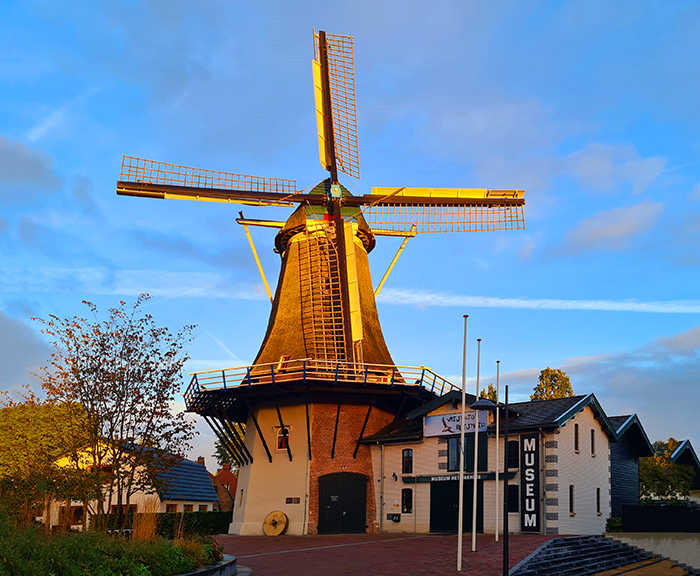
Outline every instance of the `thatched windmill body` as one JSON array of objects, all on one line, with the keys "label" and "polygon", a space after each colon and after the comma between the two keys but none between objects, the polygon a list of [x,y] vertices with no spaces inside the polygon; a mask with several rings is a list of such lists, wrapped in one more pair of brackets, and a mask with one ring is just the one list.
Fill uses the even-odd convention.
[{"label": "thatched windmill body", "polygon": [[[265,517],[273,510],[285,511],[289,533],[375,531],[381,510],[377,486],[381,476],[363,439],[414,408],[451,389],[453,385],[425,367],[395,367],[381,332],[375,298],[386,276],[375,291],[371,282],[368,258],[378,235],[403,236],[405,241],[418,233],[459,232],[519,229],[523,228],[523,190],[396,188],[373,188],[371,194],[354,196],[338,182],[338,170],[359,179],[352,37],[314,33],[315,58],[313,64],[320,161],[331,176],[311,189],[298,191],[295,181],[202,170],[124,156],[117,194],[155,198],[174,198],[265,206],[297,206],[285,223],[239,218],[238,224],[279,228],[274,244],[282,263],[266,335],[252,366],[194,374],[185,396],[187,409],[204,417],[220,440],[241,464],[231,533],[260,534]],[[245,424],[245,435],[236,424]]]}]

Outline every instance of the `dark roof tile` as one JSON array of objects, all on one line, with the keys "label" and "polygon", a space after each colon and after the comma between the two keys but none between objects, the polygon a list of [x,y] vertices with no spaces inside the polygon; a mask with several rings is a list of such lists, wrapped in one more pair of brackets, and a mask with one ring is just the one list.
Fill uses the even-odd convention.
[{"label": "dark roof tile", "polygon": [[166,500],[218,501],[217,495],[208,472],[204,465],[183,458],[180,463],[169,470],[158,474],[158,480],[165,480],[168,484],[161,497]]}]

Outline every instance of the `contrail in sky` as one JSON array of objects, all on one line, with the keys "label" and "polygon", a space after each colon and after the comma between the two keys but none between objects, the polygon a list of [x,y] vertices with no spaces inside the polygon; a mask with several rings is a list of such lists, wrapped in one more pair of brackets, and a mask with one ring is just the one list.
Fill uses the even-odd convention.
[{"label": "contrail in sky", "polygon": [[550,299],[505,298],[457,295],[442,293],[435,293],[393,289],[385,289],[376,299],[383,304],[425,306],[499,308],[551,310],[585,310],[627,312],[670,313],[700,313],[700,301],[694,300],[658,301],[642,302],[634,300],[574,300]]}]

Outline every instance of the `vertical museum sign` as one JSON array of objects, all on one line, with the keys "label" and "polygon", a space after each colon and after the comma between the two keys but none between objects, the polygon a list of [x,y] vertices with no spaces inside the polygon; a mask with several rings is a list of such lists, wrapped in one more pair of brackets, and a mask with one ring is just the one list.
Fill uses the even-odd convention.
[{"label": "vertical museum sign", "polygon": [[520,504],[521,526],[521,532],[539,533],[541,525],[540,498],[539,449],[539,434],[533,433],[520,435],[521,459],[520,475],[521,479],[521,500]]}]

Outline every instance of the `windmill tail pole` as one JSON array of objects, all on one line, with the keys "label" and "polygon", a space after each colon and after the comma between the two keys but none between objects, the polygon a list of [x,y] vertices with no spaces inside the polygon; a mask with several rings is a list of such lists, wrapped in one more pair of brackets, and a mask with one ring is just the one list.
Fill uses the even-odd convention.
[{"label": "windmill tail pole", "polygon": [[262,280],[271,303],[273,303],[273,299],[270,288],[267,281],[260,261],[249,230],[247,224],[242,224],[244,228],[247,237],[255,260]]},{"label": "windmill tail pole", "polygon": [[[392,261],[380,282],[377,288],[374,293],[375,298],[376,298],[383,286],[406,245],[411,236],[406,236],[403,241]],[[416,227],[414,223],[411,227],[411,232],[415,231]]]}]

